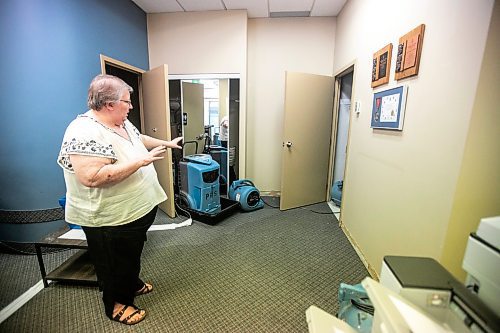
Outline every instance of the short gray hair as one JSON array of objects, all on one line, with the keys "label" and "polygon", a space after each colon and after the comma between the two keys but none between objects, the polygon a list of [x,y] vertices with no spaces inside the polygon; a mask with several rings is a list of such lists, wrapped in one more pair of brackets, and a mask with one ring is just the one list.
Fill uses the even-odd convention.
[{"label": "short gray hair", "polygon": [[88,95],[87,104],[89,108],[98,111],[108,103],[112,102],[116,102],[120,100],[122,94],[127,90],[131,93],[133,92],[133,88],[126,83],[121,79],[115,76],[102,74],[95,77],[90,84],[88,91]]}]

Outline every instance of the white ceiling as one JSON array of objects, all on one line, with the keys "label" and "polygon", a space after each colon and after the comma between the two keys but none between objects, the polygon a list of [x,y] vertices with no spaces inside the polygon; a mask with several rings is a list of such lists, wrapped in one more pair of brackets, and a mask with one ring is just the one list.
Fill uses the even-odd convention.
[{"label": "white ceiling", "polygon": [[321,16],[337,16],[347,0],[131,0],[147,13],[180,12],[206,11],[217,10],[231,10],[246,9],[249,18],[260,18],[290,16],[320,17]]}]

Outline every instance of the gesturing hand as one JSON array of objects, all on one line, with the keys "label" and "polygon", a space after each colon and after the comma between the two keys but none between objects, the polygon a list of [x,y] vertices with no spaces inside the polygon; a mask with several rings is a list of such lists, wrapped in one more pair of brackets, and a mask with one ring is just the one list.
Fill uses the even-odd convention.
[{"label": "gesturing hand", "polygon": [[166,147],[162,145],[157,147],[156,147],[149,151],[142,159],[142,166],[146,166],[157,160],[160,160],[164,158],[163,154],[166,152]]},{"label": "gesturing hand", "polygon": [[183,140],[183,137],[178,137],[172,140],[171,141],[172,144],[175,145],[175,148],[182,149],[182,148],[179,144],[180,141]]}]

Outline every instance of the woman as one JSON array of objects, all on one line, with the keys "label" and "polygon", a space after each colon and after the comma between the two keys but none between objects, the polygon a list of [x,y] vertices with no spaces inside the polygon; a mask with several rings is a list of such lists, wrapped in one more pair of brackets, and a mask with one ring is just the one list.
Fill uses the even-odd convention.
[{"label": "woman", "polygon": [[119,78],[108,75],[99,75],[91,82],[88,92],[88,106],[90,110],[74,119],[66,130],[58,160],[59,165],[63,168],[67,191],[66,198],[65,217],[67,222],[81,226],[86,235],[89,251],[93,260],[103,299],[106,315],[111,319],[129,325],[136,324],[145,318],[147,312],[134,306],[134,297],[151,292],[154,288],[151,284],[145,283],[139,278],[140,268],[140,259],[147,231],[153,222],[157,211],[157,205],[168,198],[159,183],[152,162],[162,159],[167,148],[181,148],[178,144],[182,137],[167,141],[156,139],[142,134],[126,119],[132,106],[130,98],[133,89]]}]

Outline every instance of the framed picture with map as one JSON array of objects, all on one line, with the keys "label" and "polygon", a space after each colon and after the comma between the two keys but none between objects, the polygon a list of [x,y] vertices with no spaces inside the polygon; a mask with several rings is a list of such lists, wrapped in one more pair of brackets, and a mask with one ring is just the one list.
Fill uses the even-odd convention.
[{"label": "framed picture with map", "polygon": [[402,130],[405,112],[408,86],[400,86],[397,87],[378,92],[374,94],[372,109],[371,128],[378,129]]}]

